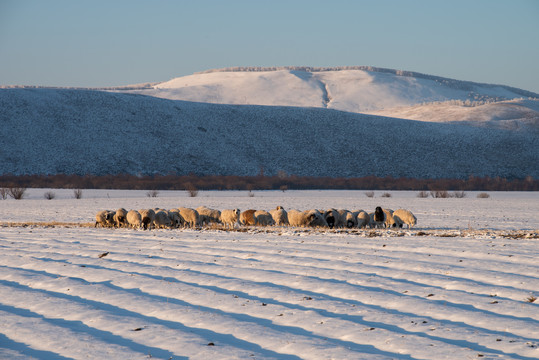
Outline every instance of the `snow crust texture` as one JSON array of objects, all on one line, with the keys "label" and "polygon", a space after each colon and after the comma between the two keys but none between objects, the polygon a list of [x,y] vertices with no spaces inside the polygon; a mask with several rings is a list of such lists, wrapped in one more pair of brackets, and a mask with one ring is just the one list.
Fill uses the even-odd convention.
[{"label": "snow crust texture", "polygon": [[[0,142],[0,158],[2,174],[116,174],[120,173],[141,174],[258,175],[262,167],[267,175],[274,175],[281,171],[291,174],[305,176],[359,177],[367,175],[422,178],[466,178],[472,175],[512,178],[539,177],[538,134],[534,126],[480,127],[459,123],[414,121],[338,111],[324,108],[245,105],[223,105],[163,99],[139,95],[86,90],[48,89],[1,89],[0,94],[0,121],[3,127]],[[323,91],[319,83],[312,83],[313,88]]]},{"label": "snow crust texture", "polygon": [[[493,193],[491,199],[416,199],[411,193],[397,192],[393,198],[366,199],[360,192],[259,192],[251,199],[243,192],[203,192],[196,198],[181,197],[175,192],[163,192],[159,198],[146,198],[142,192],[86,191],[82,200],[68,199],[68,191],[60,191],[57,200],[43,200],[40,189],[32,189],[27,200],[1,200],[1,219],[25,222],[30,214],[41,214],[42,219],[65,221],[77,219],[92,220],[89,214],[99,208],[183,205],[206,205],[221,208],[244,206],[269,209],[272,203],[303,209],[316,202],[321,207],[349,207],[353,203],[368,210],[376,204],[395,208],[406,202],[418,218],[418,229],[381,232],[376,237],[365,231],[357,234],[284,228],[277,232],[255,227],[246,232],[175,230],[138,231],[134,230],[52,226],[0,227],[0,358],[17,359],[321,359],[537,359],[539,350],[539,315],[537,302],[530,302],[539,289],[537,239],[529,236],[539,228],[538,217],[526,216],[538,211],[537,194]],[[469,216],[477,218],[467,230],[450,225],[453,220]],[[516,208],[523,208],[521,215],[511,212]],[[481,221],[482,229],[472,228]]]}]

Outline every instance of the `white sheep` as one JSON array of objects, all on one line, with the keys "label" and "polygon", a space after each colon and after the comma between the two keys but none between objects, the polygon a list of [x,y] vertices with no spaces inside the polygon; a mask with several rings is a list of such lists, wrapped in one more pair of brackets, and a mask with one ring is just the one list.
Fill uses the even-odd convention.
[{"label": "white sheep", "polygon": [[293,209],[288,212],[288,218],[290,226],[305,227],[310,226],[314,227],[323,226],[327,227],[328,225],[327,221],[326,221],[321,213],[317,210],[313,210],[301,211]]},{"label": "white sheep", "polygon": [[342,209],[337,210],[337,211],[339,215],[339,223],[338,227],[341,227],[352,228],[357,226],[357,218],[351,211],[343,209]]},{"label": "white sheep", "polygon": [[113,218],[116,227],[120,227],[127,226],[127,221],[126,217],[128,212],[127,211],[127,210],[123,208],[118,208],[120,209],[117,209]]},{"label": "white sheep", "polygon": [[362,210],[353,211],[355,215],[357,213],[356,217],[357,227],[360,228],[365,228],[370,225],[370,217],[368,213]]},{"label": "white sheep", "polygon": [[167,228],[171,228],[173,224],[169,216],[169,215],[168,211],[164,210],[160,210],[156,212],[155,213],[155,214],[153,222],[154,227],[158,229],[163,228],[163,229]]},{"label": "white sheep", "polygon": [[115,213],[114,211],[106,210],[101,210],[103,211],[99,211],[96,215],[96,221],[94,227],[100,226],[103,227],[110,227],[114,226],[114,217]]},{"label": "white sheep", "polygon": [[270,226],[275,225],[275,221],[273,219],[272,215],[268,212],[264,210],[258,210],[254,213],[255,221],[256,219],[256,224],[262,226]]},{"label": "white sheep", "polygon": [[226,209],[221,212],[221,220],[225,227],[226,229],[229,224],[231,228],[234,228],[235,224],[240,222],[239,221],[241,212],[240,209]]},{"label": "white sheep", "polygon": [[330,228],[338,227],[340,222],[340,216],[337,210],[332,208],[327,210],[323,213],[323,217],[327,223],[327,226]]},{"label": "white sheep", "polygon": [[221,223],[221,213],[219,210],[213,209],[208,208],[204,206],[200,206],[195,210],[199,213],[199,217],[200,225],[207,225],[211,223]]},{"label": "white sheep", "polygon": [[135,229],[138,229],[142,227],[142,220],[141,216],[139,212],[135,210],[131,210],[127,212],[126,218],[128,225],[129,226]]},{"label": "white sheep", "polygon": [[152,227],[155,215],[155,211],[152,209],[142,209],[138,211],[141,217],[142,225],[142,226],[144,230],[148,230]]},{"label": "white sheep", "polygon": [[383,208],[382,210],[384,211],[385,217],[385,221],[384,223],[386,228],[396,227],[397,226],[393,215],[393,210],[391,209],[387,209]]},{"label": "white sheep", "polygon": [[180,214],[179,210],[177,209],[172,209],[168,211],[167,211],[169,218],[172,224],[172,227],[177,228],[178,228],[183,225],[184,221]]},{"label": "white sheep", "polygon": [[286,212],[282,206],[277,206],[276,209],[271,210],[270,213],[274,221],[277,226],[284,226],[289,225],[288,216],[287,212]]},{"label": "white sheep", "polygon": [[194,228],[198,226],[200,222],[199,219],[199,215],[197,211],[193,209],[189,208],[182,207],[178,208],[181,218],[183,218],[184,222],[184,226],[188,226],[189,227]]},{"label": "white sheep", "polygon": [[396,223],[398,227],[402,227],[404,223],[405,224],[409,226],[407,227],[410,228],[416,225],[417,223],[417,219],[413,214],[413,213],[408,210],[404,209],[399,209],[394,211],[393,216]]}]

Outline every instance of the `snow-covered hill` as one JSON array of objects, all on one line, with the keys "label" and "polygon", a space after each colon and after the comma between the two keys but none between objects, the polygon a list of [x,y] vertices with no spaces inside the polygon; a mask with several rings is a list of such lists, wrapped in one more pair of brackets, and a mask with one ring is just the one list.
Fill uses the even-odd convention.
[{"label": "snow-covered hill", "polygon": [[2,128],[0,139],[1,173],[26,174],[53,174],[57,173],[98,174],[130,173],[135,174],[172,173],[189,174],[257,175],[262,167],[268,176],[281,171],[291,174],[313,176],[339,176],[352,177],[368,175],[425,178],[466,178],[470,176],[539,177],[537,132],[475,127],[467,125],[413,121],[316,108],[269,106],[222,105],[162,99],[148,96],[100,91],[55,89],[1,89],[0,94],[0,121]]},{"label": "snow-covered hill", "polygon": [[369,112],[369,114],[395,117],[399,118],[433,122],[459,122],[468,124],[468,125],[531,131],[536,133],[539,128],[539,100],[530,100],[516,99],[511,100],[486,103],[478,105],[457,100],[453,100],[444,102],[437,102]]},{"label": "snow-covered hill", "polygon": [[[319,107],[359,113],[376,113],[381,110],[385,116],[430,121],[434,111],[437,121],[453,121],[463,119],[475,120],[477,113],[481,112],[480,121],[476,125],[489,125],[500,126],[500,123],[489,124],[489,122],[499,120],[511,120],[513,126],[526,126],[539,123],[538,101],[527,100],[527,104],[536,103],[530,107],[525,104],[516,112],[503,112],[503,118],[499,118],[500,111],[488,105],[494,102],[539,97],[536,93],[501,85],[484,84],[450,79],[411,72],[361,66],[357,67],[327,68],[292,67],[268,68],[231,68],[207,71],[136,89],[126,89],[133,92],[167,99],[226,104],[248,104],[282,106]],[[435,103],[435,110],[430,106],[417,106]]]}]

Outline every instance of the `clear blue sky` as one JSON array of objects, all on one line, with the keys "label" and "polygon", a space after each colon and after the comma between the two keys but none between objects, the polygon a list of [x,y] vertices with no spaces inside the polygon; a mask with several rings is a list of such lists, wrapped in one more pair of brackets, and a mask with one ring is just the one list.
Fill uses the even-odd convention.
[{"label": "clear blue sky", "polygon": [[463,80],[509,85],[539,93],[539,0],[355,0],[317,1],[197,0],[187,1],[145,0],[0,0],[0,85],[29,85],[97,87],[161,81],[213,68],[236,66],[280,66],[291,65],[324,66],[367,65],[420,72]]}]

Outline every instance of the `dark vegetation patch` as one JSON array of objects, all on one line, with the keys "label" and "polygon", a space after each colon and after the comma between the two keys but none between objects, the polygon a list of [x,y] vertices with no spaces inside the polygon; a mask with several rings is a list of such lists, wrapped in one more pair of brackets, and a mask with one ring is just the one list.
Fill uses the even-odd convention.
[{"label": "dark vegetation patch", "polygon": [[0,188],[53,188],[98,189],[169,190],[186,190],[193,193],[199,190],[290,190],[327,189],[367,190],[399,190],[428,191],[435,194],[451,191],[539,191],[539,179],[535,179],[529,176],[523,179],[511,179],[484,177],[470,177],[466,179],[426,179],[379,177],[372,176],[352,178],[342,177],[310,177],[291,175],[264,176],[262,170],[260,175],[256,176],[210,175],[205,176],[189,175],[167,175],[139,176],[128,174],[104,175],[69,175],[65,174],[47,175],[12,175],[8,174],[0,175]]}]

